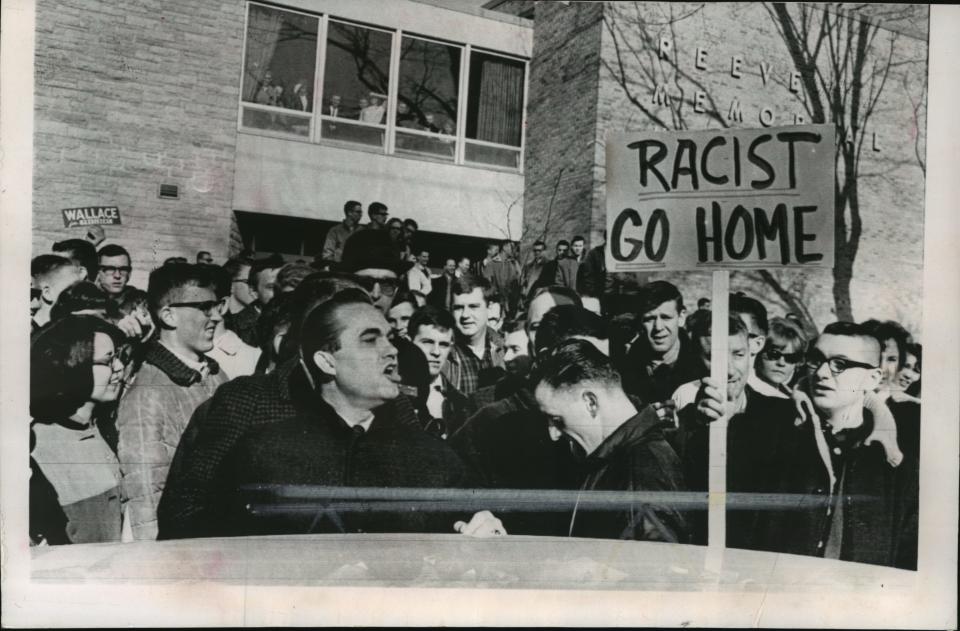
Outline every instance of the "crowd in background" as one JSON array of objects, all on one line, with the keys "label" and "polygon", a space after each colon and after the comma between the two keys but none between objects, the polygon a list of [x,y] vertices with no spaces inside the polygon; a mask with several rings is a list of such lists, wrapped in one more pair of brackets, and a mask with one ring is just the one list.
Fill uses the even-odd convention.
[{"label": "crowd in background", "polygon": [[[688,313],[680,287],[656,280],[629,294],[609,292],[602,244],[587,251],[582,236],[558,241],[552,258],[541,240],[522,264],[514,242],[491,243],[480,260],[448,258],[437,273],[416,221],[391,218],[386,204],[369,203],[366,224],[360,202],[347,201],[342,222],[329,230],[317,261],[285,263],[281,257],[236,256],[218,266],[209,251],[169,259],[150,273],[146,291],[130,286],[132,258],[121,244],[102,245],[103,231],[59,242],[32,261],[30,535],[34,545],[307,532],[459,532],[475,536],[523,534],[619,538],[705,544],[707,536],[706,502],[686,502],[684,492],[707,492],[710,422],[728,417],[727,546],[915,568],[917,546],[921,347],[895,321],[834,322],[811,336],[791,313],[774,316],[760,300],[740,293],[730,295],[727,391],[710,379],[711,313],[706,298]],[[354,497],[342,507],[335,489],[412,489],[527,489],[526,500],[485,505],[482,492],[442,510],[388,510],[389,501]],[[634,492],[605,506],[588,500],[589,490]]]}]

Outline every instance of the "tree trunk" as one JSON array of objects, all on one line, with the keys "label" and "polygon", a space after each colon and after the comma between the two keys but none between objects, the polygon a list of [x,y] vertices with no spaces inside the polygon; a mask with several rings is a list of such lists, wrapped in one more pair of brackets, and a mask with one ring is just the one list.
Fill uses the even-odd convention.
[{"label": "tree trunk", "polygon": [[853,269],[853,259],[843,256],[838,252],[838,254],[833,271],[833,294],[837,319],[841,321],[854,321],[852,310],[852,304],[850,292],[850,287]]}]

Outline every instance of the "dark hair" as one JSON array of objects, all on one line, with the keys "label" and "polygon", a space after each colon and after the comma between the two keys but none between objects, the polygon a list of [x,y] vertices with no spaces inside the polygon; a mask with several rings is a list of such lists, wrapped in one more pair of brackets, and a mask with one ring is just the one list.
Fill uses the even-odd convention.
[{"label": "dark hair", "polygon": [[536,346],[535,350],[538,355],[542,353],[544,349],[549,349],[574,336],[587,336],[599,339],[609,339],[607,322],[600,316],[580,306],[565,304],[553,307],[544,315],[536,332]]},{"label": "dark hair", "polygon": [[388,209],[386,205],[380,202],[372,202],[368,207],[368,215],[372,216],[379,213],[383,211],[387,211]]},{"label": "dark hair", "polygon": [[404,219],[403,224],[404,227],[412,226],[415,230],[419,230],[419,228],[418,224],[415,220],[411,218],[406,218],[408,219]]},{"label": "dark hair", "polygon": [[278,288],[281,293],[290,291],[296,288],[304,279],[315,272],[314,268],[304,263],[289,263],[281,267],[277,275],[276,283]]},{"label": "dark hair", "polygon": [[87,278],[91,281],[95,279],[99,270],[99,261],[96,249],[94,245],[88,241],[81,239],[69,239],[52,244],[52,250],[56,253],[65,253],[67,257],[81,265],[87,272]]},{"label": "dark hair", "polygon": [[130,261],[132,260],[128,251],[124,247],[117,244],[109,244],[102,247],[98,252],[98,260],[105,257],[125,256]]},{"label": "dark hair", "polygon": [[236,279],[238,273],[242,267],[252,265],[252,261],[248,257],[244,257],[234,257],[227,260],[222,266],[225,272],[230,276],[231,282]]},{"label": "dark hair", "polygon": [[31,260],[31,277],[36,280],[44,279],[54,272],[65,267],[75,265],[70,259],[56,254],[42,254],[35,257]]},{"label": "dark hair", "polygon": [[582,339],[571,339],[562,342],[550,353],[541,358],[534,375],[533,383],[544,384],[553,389],[571,387],[586,381],[596,381],[611,385],[621,385],[621,378],[610,359],[590,342]]},{"label": "dark hair", "polygon": [[180,256],[171,256],[164,260],[163,264],[164,266],[178,264],[184,264],[188,263],[186,257]]},{"label": "dark hair", "polygon": [[141,289],[128,285],[113,299],[120,311],[124,315],[129,315],[140,306],[149,310],[149,304],[147,292]]},{"label": "dark hair", "polygon": [[303,327],[305,317],[309,314],[313,306],[326,300],[339,291],[350,288],[362,289],[354,275],[349,273],[324,271],[316,272],[305,278],[291,294],[293,302],[290,326],[282,341],[278,355],[278,363],[296,355],[300,347],[300,332]]},{"label": "dark hair", "polygon": [[561,239],[561,240],[558,241],[556,245],[558,247],[562,245],[569,247],[570,243],[566,240]]},{"label": "dark hair", "polygon": [[95,334],[99,332],[108,335],[118,347],[124,343],[124,336],[115,326],[97,317],[88,315],[70,315],[50,324],[38,333],[31,344],[30,371],[30,414],[37,422],[53,422],[67,418],[90,399],[93,389],[93,351]]},{"label": "dark hair", "polygon": [[217,267],[207,265],[184,263],[171,263],[155,269],[150,273],[148,283],[148,304],[151,315],[157,323],[161,322],[157,312],[170,300],[170,296],[175,292],[183,288],[193,286],[211,289],[216,295],[218,288],[217,278],[212,271]]},{"label": "dark hair", "polygon": [[766,335],[769,329],[766,308],[760,301],[741,293],[730,294],[729,303],[730,313],[738,314],[747,314],[752,316],[758,328]]},{"label": "dark hair", "polygon": [[282,268],[285,264],[283,258],[278,254],[274,254],[270,256],[252,261],[248,276],[248,284],[255,290],[258,283],[260,274],[267,269],[275,269]]},{"label": "dark hair", "polygon": [[653,281],[641,288],[639,295],[639,311],[638,315],[642,316],[645,313],[654,310],[664,303],[672,301],[675,302],[678,314],[684,310],[683,298],[678,288],[674,285],[666,281]]},{"label": "dark hair", "polygon": [[904,327],[897,322],[891,320],[883,321],[871,319],[862,323],[880,343],[881,353],[882,353],[887,340],[893,339],[897,344],[899,356],[898,367],[902,368],[906,359],[906,346],[910,339],[910,334]]},{"label": "dark hair", "polygon": [[197,252],[196,258],[196,262],[198,263],[202,262],[200,260],[203,255],[207,255],[212,257],[212,256],[211,252],[205,250],[201,250]]},{"label": "dark hair", "polygon": [[571,244],[578,241],[585,242],[585,240],[583,236],[577,235],[578,236],[574,236],[571,240]]},{"label": "dark hair", "polygon": [[556,297],[561,297],[569,301],[573,304],[579,307],[583,306],[581,297],[577,292],[567,286],[557,285],[551,285],[547,286],[542,286],[534,290],[527,304],[532,303],[535,299],[544,294],[549,294]]},{"label": "dark hair", "polygon": [[546,244],[545,242],[541,240],[536,240],[532,245],[533,247],[537,247],[538,245],[544,248],[545,249],[546,248]]},{"label": "dark hair", "polygon": [[344,203],[343,209],[345,216],[354,206],[359,206],[362,213],[362,206],[361,202],[354,200],[349,200]]},{"label": "dark hair", "polygon": [[525,318],[521,317],[517,317],[508,320],[503,324],[500,331],[503,336],[520,331],[526,332],[526,327],[527,323]]},{"label": "dark hair", "polygon": [[451,295],[454,296],[471,293],[478,288],[482,290],[484,302],[489,303],[495,291],[492,286],[489,280],[484,277],[471,274],[467,274],[462,277],[454,280],[451,286]]},{"label": "dark hair", "polygon": [[703,297],[699,299],[698,298],[697,305],[698,309],[703,309],[705,305],[711,303],[711,299],[709,298]]},{"label": "dark hair", "polygon": [[912,355],[916,357],[916,372],[921,373],[922,357],[922,345],[917,343],[911,343],[906,344],[906,354]]},{"label": "dark hair", "polygon": [[411,340],[414,338],[419,328],[423,326],[433,326],[439,329],[455,331],[455,322],[453,316],[446,310],[434,305],[428,305],[414,312],[409,322],[407,332]]},{"label": "dark hair", "polygon": [[[268,304],[264,306],[256,322],[257,338],[260,342],[262,352],[268,358],[272,358],[279,363],[280,359],[280,352],[275,351],[273,345],[273,338],[286,327],[288,333],[293,321],[297,302],[293,292],[277,294]],[[283,349],[283,342],[279,350]]]},{"label": "dark hair", "polygon": [[232,277],[222,267],[208,264],[197,263],[196,265],[206,268],[213,280],[213,285],[215,293],[218,299],[222,299],[230,296],[232,292]]},{"label": "dark hair", "polygon": [[407,290],[408,291],[398,291],[393,298],[389,308],[391,309],[405,302],[411,304],[416,311],[418,307],[415,296],[411,291]]},{"label": "dark hair", "polygon": [[698,310],[686,317],[685,328],[688,334],[691,339],[697,339],[712,335],[712,313],[707,310]]},{"label": "dark hair", "polygon": [[821,335],[832,335],[850,337],[856,337],[868,339],[875,341],[878,345],[877,362],[880,360],[885,340],[878,337],[875,332],[875,328],[869,322],[859,323],[844,321],[838,321],[826,325],[822,330]]},{"label": "dark hair", "polygon": [[402,230],[403,226],[403,222],[400,218],[396,217],[395,217],[388,219],[387,224],[386,224],[388,228],[393,224],[399,224],[398,228]]},{"label": "dark hair", "polygon": [[55,321],[80,311],[92,310],[103,311],[108,319],[119,319],[119,311],[116,304],[100,287],[89,281],[80,281],[68,287],[61,292],[56,302],[52,307],[50,313],[50,321]]},{"label": "dark hair", "polygon": [[351,304],[362,304],[373,305],[369,296],[363,289],[350,287],[336,292],[327,298],[314,304],[304,318],[300,333],[299,343],[304,361],[316,381],[321,383],[331,381],[332,377],[321,372],[312,360],[313,355],[319,351],[334,352],[340,348],[339,338],[345,327],[336,317],[340,307]]}]

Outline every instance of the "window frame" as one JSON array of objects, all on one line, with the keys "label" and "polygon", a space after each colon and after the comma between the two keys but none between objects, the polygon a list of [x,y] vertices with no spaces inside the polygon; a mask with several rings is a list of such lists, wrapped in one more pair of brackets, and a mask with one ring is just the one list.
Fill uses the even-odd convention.
[{"label": "window frame", "polygon": [[[526,126],[529,89],[529,59],[465,42],[452,41],[398,28],[360,22],[325,13],[316,13],[254,0],[247,0],[245,13],[238,99],[237,132],[379,154],[397,158],[454,165],[523,175],[525,169]],[[254,6],[277,11],[284,11],[318,20],[311,112],[305,113],[285,108],[243,101],[243,92],[251,10]],[[427,153],[397,152],[397,132],[433,139],[450,137],[442,133],[397,127],[396,112],[399,96],[400,56],[404,37],[457,48],[460,52],[459,80],[457,86],[457,110],[452,160],[439,155],[432,157]],[[329,26],[330,22],[390,34],[391,39],[387,98],[385,102],[386,119],[383,124],[368,123],[358,120],[327,116],[323,112]],[[472,139],[465,136],[469,103],[470,67],[474,52],[506,59],[523,65],[523,86],[520,147]],[[276,130],[245,126],[243,120],[245,109],[302,118],[309,121],[308,135],[302,135]],[[380,130],[385,134],[381,147],[323,136],[323,122],[343,122],[347,125]],[[467,144],[518,152],[517,167],[466,160]]]}]

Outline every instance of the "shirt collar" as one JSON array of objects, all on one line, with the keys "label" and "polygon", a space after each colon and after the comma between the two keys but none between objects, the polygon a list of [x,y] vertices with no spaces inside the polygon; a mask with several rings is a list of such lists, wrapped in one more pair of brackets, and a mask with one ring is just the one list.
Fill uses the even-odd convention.
[{"label": "shirt collar", "polygon": [[206,358],[201,361],[184,357],[168,348],[159,341],[149,343],[145,356],[145,361],[159,369],[176,384],[183,387],[188,387],[203,380],[207,375],[219,373],[219,365],[214,359]]}]

